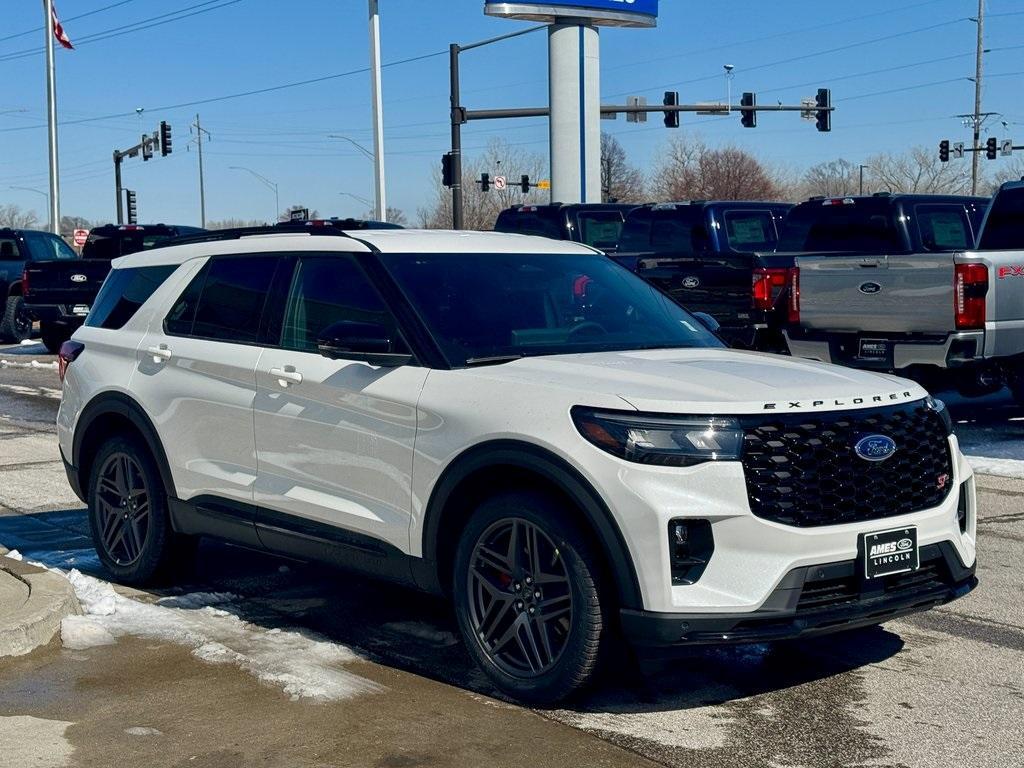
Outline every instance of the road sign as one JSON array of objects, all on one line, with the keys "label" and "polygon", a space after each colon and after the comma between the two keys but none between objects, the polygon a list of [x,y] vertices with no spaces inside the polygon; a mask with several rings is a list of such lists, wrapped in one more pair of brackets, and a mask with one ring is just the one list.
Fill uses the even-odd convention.
[{"label": "road sign", "polygon": [[[636,123],[647,122],[647,113],[639,111],[627,111],[627,122]],[[647,107],[647,97],[629,96],[626,103],[631,107]]]},{"label": "road sign", "polygon": [[81,247],[85,245],[87,241],[89,233],[89,229],[75,229],[73,232],[73,241],[75,246]]},{"label": "road sign", "polygon": [[658,0],[485,0],[485,13],[493,16],[553,23],[564,17],[584,18],[597,25],[644,27],[656,26],[658,11]]},{"label": "road sign", "polygon": [[309,212],[308,208],[295,208],[290,211],[289,217],[291,221],[304,221],[309,219]]},{"label": "road sign", "polygon": [[504,191],[507,187],[507,177],[498,175],[494,177],[493,182],[494,189],[497,191]]},{"label": "road sign", "polygon": [[1012,155],[1013,149],[1013,139],[1004,139],[1001,143],[1001,156],[1008,156]]},{"label": "road sign", "polygon": [[551,190],[551,180],[542,180],[537,183],[537,188],[541,190]]},{"label": "road sign", "polygon": [[965,148],[965,144],[962,142],[957,142],[952,145],[952,156],[961,160],[964,156]]}]

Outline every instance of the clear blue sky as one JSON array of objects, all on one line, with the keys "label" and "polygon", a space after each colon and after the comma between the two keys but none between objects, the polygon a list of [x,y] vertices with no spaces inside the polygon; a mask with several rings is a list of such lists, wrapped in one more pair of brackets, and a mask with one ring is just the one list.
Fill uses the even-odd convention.
[{"label": "clear blue sky", "polygon": [[[361,69],[368,59],[364,0],[209,0],[130,0],[93,14],[117,0],[59,0],[58,9],[77,51],[57,51],[60,120],[91,120],[61,127],[62,214],[113,220],[112,149],[132,145],[164,119],[174,124],[174,155],[149,162],[125,161],[125,185],[138,191],[141,220],[199,223],[196,154],[188,151],[188,125],[198,110],[213,139],[207,146],[207,217],[270,218],[274,208],[273,193],[233,165],[247,166],[279,183],[282,207],[301,202],[329,215],[360,215],[366,207],[339,192],[372,197],[371,163],[348,144],[326,137],[337,132],[370,146],[369,81],[363,72],[279,91],[185,107],[165,107]],[[972,110],[975,24],[976,0],[863,0],[857,3],[786,0],[780,2],[664,0],[658,29],[602,31],[602,94],[608,102],[640,93],[657,102],[666,88],[678,89],[684,102],[724,99],[723,64],[735,65],[734,92],[754,90],[762,104],[811,96],[819,85],[833,88],[833,133],[821,134],[792,114],[761,114],[757,130],[742,129],[737,118],[684,116],[684,126],[712,144],[735,142],[775,165],[799,168],[841,156],[858,163],[874,153],[969,136],[955,115]],[[40,0],[7,0],[0,19],[0,199],[44,212],[44,198],[9,186],[47,187],[43,56],[29,53],[42,45],[42,31],[16,36],[41,25]],[[430,194],[431,172],[448,146],[447,54],[384,70],[389,201],[413,218]],[[523,23],[484,17],[481,0],[381,0],[385,62],[445,51],[449,42],[468,42],[513,31]],[[546,105],[546,42],[540,33],[464,55],[464,103],[471,108]],[[1019,0],[991,0],[988,6],[985,109],[1004,115],[990,124],[992,134],[1024,141],[1024,9]],[[534,152],[547,153],[546,121],[520,120],[468,125],[463,141],[470,152],[498,136]],[[671,133],[654,114],[647,125],[605,122],[640,167],[651,167]],[[90,42],[87,37],[176,11],[192,15],[153,27]]]}]

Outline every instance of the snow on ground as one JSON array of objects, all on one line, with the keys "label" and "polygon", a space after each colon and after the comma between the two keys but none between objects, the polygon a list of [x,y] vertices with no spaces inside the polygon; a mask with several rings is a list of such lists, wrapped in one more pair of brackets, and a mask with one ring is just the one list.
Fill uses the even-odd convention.
[{"label": "snow on ground", "polygon": [[968,456],[968,460],[976,473],[981,474],[1024,479],[1024,461],[1013,459],[1004,459]]},{"label": "snow on ground", "polygon": [[194,656],[207,662],[235,664],[265,683],[278,685],[293,699],[307,698],[319,701],[333,701],[381,691],[379,685],[344,669],[344,665],[361,660],[359,656],[346,647],[319,639],[308,633],[252,625],[223,607],[230,608],[236,596],[223,593],[199,593],[168,598],[151,605],[118,594],[109,583],[72,570],[68,575],[85,613],[81,620],[68,622],[61,629],[78,648],[87,647],[90,640],[105,640],[105,633],[114,638],[126,635],[180,644],[191,648]]},{"label": "snow on ground", "polygon": [[27,362],[15,361],[11,361],[0,357],[0,368],[42,369],[51,370],[58,370],[58,363],[55,361],[45,362],[41,362],[37,360],[32,360]]}]

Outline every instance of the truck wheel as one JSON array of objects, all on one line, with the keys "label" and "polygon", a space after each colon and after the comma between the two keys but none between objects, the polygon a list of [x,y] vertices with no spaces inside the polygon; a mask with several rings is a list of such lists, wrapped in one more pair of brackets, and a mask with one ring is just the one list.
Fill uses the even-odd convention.
[{"label": "truck wheel", "polygon": [[473,514],[458,543],[453,580],[455,610],[462,636],[472,658],[502,692],[525,703],[551,707],[584,686],[594,674],[607,626],[600,592],[598,563],[588,542],[558,503],[543,494],[527,492],[506,493],[484,502]]},{"label": "truck wheel", "polygon": [[42,323],[40,329],[42,342],[50,354],[57,354],[61,346],[65,341],[69,340],[71,335],[67,327],[51,323]]},{"label": "truck wheel", "polygon": [[166,494],[156,463],[145,446],[130,437],[114,436],[101,445],[92,464],[88,488],[89,519],[92,538],[100,560],[117,581],[128,584],[144,584],[169,571],[180,548],[187,548],[187,542],[180,539],[172,530],[168,513]]},{"label": "truck wheel", "polygon": [[18,343],[29,338],[32,330],[32,320],[25,306],[24,299],[20,296],[7,297],[0,320],[0,340],[8,342]]}]

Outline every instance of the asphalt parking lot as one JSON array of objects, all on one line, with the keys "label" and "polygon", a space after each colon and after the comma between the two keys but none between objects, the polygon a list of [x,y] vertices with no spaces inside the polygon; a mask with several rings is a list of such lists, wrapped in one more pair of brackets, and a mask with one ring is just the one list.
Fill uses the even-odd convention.
[{"label": "asphalt parking lot", "polygon": [[[0,766],[46,765],[247,766],[649,765],[694,766],[1021,766],[1024,753],[1024,503],[1020,453],[1024,438],[1024,412],[1002,397],[952,407],[966,451],[989,458],[979,482],[979,590],[955,604],[875,628],[798,643],[696,651],[670,664],[639,670],[625,662],[582,700],[555,711],[531,711],[498,698],[463,653],[448,609],[440,602],[334,570],[288,562],[217,544],[203,544],[196,570],[182,583],[163,590],[111,590],[90,548],[84,509],[65,483],[52,426],[60,395],[53,359],[27,346],[0,351],[0,444],[0,544],[48,565],[81,571],[80,593],[119,609],[89,617],[89,632],[108,632],[111,644],[69,648],[56,641],[27,656],[0,661]],[[118,624],[111,616],[135,616]]]}]

